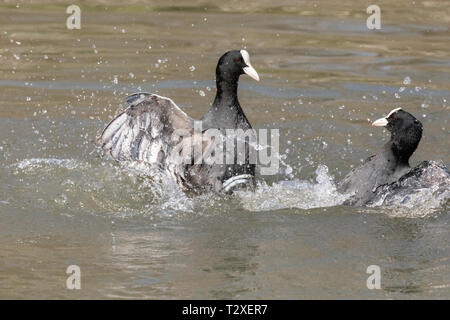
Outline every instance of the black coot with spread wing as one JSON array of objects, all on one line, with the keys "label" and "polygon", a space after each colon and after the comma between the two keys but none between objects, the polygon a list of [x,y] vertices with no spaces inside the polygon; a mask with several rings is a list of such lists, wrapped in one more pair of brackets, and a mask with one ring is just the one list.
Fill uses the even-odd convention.
[{"label": "black coot with spread wing", "polygon": [[360,166],[351,171],[338,185],[338,190],[342,193],[347,193],[352,195],[346,202],[346,204],[353,205],[365,205],[373,198],[378,187],[395,182],[410,170],[409,159],[417,147],[422,136],[422,123],[413,116],[413,115],[399,108],[393,110],[384,118],[379,119],[372,123],[373,126],[382,126],[391,132],[391,140],[385,144],[381,152],[375,155],[370,157]]},{"label": "black coot with spread wing", "polygon": [[[148,93],[136,93],[127,98],[128,108],[109,123],[97,140],[98,144],[115,159],[121,161],[141,161],[159,166],[170,174],[177,182],[181,186],[188,189],[195,188],[207,189],[217,191],[228,191],[238,185],[254,183],[255,165],[248,162],[248,155],[243,164],[209,164],[197,162],[193,152],[190,161],[180,161],[180,155],[184,152],[178,147],[187,145],[195,149],[200,143],[204,150],[211,145],[211,141],[204,141],[194,129],[194,120],[185,114],[171,99]],[[216,79],[217,91],[215,99],[211,108],[202,119],[202,130],[215,129],[222,131],[229,129],[239,129],[246,130],[252,128],[239,103],[237,93],[239,76],[245,73],[259,82],[259,76],[250,63],[250,57],[246,50],[234,50],[226,53],[220,58],[216,70]]]}]

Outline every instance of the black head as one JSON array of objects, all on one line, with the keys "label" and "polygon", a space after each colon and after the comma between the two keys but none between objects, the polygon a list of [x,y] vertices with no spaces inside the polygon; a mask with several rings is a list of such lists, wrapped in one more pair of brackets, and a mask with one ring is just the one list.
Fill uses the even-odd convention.
[{"label": "black head", "polygon": [[223,80],[229,82],[237,82],[240,75],[245,73],[254,79],[259,81],[259,76],[255,69],[251,66],[249,54],[246,50],[233,50],[227,52],[219,59],[216,70],[216,74],[217,80]]},{"label": "black head", "polygon": [[421,139],[423,128],[422,123],[411,114],[399,108],[392,110],[386,117],[377,120],[372,123],[373,126],[384,126],[391,134],[391,140],[394,154],[402,161],[408,163],[409,158],[416,149]]}]

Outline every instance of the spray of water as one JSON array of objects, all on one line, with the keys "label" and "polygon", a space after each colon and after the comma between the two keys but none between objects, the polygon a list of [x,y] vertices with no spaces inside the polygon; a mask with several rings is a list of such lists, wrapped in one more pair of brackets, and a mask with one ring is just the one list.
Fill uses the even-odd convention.
[{"label": "spray of water", "polygon": [[[49,209],[56,209],[75,212],[81,211],[96,215],[103,215],[116,218],[129,218],[135,216],[161,216],[168,217],[181,214],[201,214],[205,212],[211,212],[211,208],[219,212],[229,209],[229,197],[207,194],[191,194],[183,192],[172,179],[168,178],[165,172],[142,163],[130,162],[120,164],[105,160],[87,161],[72,159],[40,158],[29,158],[5,167],[15,178],[16,183],[12,183],[8,187],[27,194],[30,202]],[[290,179],[277,181],[270,184],[260,178],[255,190],[237,190],[232,198],[231,202],[246,210],[253,211],[263,211],[293,208],[308,209],[341,205],[348,196],[337,192],[335,181],[325,165],[318,165],[315,174],[315,180]],[[394,214],[413,217],[426,215],[440,208],[448,206],[450,198],[450,178],[442,167],[435,165],[430,167],[424,173],[421,180],[411,178],[403,180],[402,184],[379,190],[374,200],[369,205],[373,207],[394,207]],[[440,183],[435,183],[439,173]]]},{"label": "spray of water", "polygon": [[329,175],[327,166],[319,165],[316,171],[316,182],[298,179],[281,181],[269,185],[264,182],[260,182],[257,188],[254,192],[250,191],[238,191],[237,193],[241,200],[243,207],[251,211],[257,211],[274,210],[288,208],[294,208],[309,209],[313,208],[335,206],[341,204],[347,197],[336,192],[336,186],[334,182],[333,177]]}]

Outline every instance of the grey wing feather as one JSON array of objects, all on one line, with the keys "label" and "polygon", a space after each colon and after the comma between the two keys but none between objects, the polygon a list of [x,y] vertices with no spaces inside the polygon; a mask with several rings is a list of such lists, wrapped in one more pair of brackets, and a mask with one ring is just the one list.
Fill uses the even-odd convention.
[{"label": "grey wing feather", "polygon": [[171,99],[148,93],[137,93],[127,97],[128,108],[109,123],[97,139],[97,144],[99,145],[116,160],[124,160],[143,161],[152,164],[161,164],[169,155],[174,143],[171,139],[172,134],[175,129],[182,129],[191,130],[193,120],[184,113]]}]

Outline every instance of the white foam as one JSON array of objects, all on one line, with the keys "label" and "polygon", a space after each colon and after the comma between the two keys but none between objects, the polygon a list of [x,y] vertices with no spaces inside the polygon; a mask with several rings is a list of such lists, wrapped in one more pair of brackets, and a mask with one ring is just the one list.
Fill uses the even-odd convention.
[{"label": "white foam", "polygon": [[63,167],[68,169],[72,169],[81,166],[90,166],[85,162],[81,162],[77,160],[73,159],[67,159],[45,158],[31,158],[29,159],[25,159],[20,161],[16,163],[11,164],[10,167],[15,168],[22,169],[26,169],[41,168],[45,166],[52,167]]},{"label": "white foam", "polygon": [[270,186],[266,184],[260,184],[254,192],[248,191],[238,191],[237,193],[241,200],[242,205],[248,210],[253,211],[275,210],[279,209],[292,208],[309,209],[314,208],[335,206],[341,204],[345,201],[346,197],[336,191],[336,186],[334,182],[333,177],[328,174],[328,168],[324,165],[319,165],[316,171],[316,183],[304,180],[279,181]]}]

